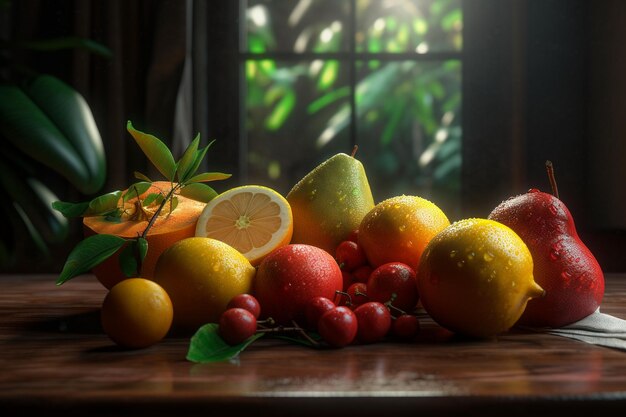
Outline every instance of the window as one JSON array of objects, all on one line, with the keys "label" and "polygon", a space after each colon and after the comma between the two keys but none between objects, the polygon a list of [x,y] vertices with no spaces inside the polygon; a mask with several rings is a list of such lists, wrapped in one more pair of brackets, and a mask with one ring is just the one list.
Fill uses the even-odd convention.
[{"label": "window", "polygon": [[239,94],[242,100],[240,133],[241,175],[244,181],[271,185],[284,193],[313,167],[336,152],[350,153],[354,145],[359,145],[357,156],[365,166],[376,201],[402,193],[419,195],[434,200],[449,212],[458,210],[460,194],[461,154],[461,88],[462,16],[460,0],[399,0],[377,1],[355,0],[307,0],[291,1],[249,0],[241,2],[240,19],[239,67],[243,83]]}]

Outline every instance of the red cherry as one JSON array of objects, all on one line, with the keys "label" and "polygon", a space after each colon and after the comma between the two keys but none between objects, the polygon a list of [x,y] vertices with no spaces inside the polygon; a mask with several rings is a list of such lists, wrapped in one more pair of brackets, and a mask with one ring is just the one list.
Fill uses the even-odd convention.
[{"label": "red cherry", "polygon": [[367,284],[359,282],[357,282],[350,285],[346,291],[349,296],[348,298],[351,302],[351,307],[354,308],[371,300],[369,298],[367,295]]},{"label": "red cherry", "polygon": [[261,310],[260,305],[257,299],[253,295],[249,294],[238,294],[231,299],[227,305],[227,309],[234,308],[242,308],[249,311],[258,319]]},{"label": "red cherry", "polygon": [[391,262],[382,265],[375,269],[370,276],[367,284],[368,294],[371,300],[383,303],[391,301],[393,306],[404,311],[409,312],[413,311],[417,304],[419,298],[418,296],[415,271],[409,266],[403,263],[397,262]]},{"label": "red cherry", "polygon": [[369,279],[369,277],[373,271],[373,268],[369,265],[362,265],[351,272],[353,282],[361,282],[366,283]]},{"label": "red cherry", "polygon": [[305,313],[308,326],[312,329],[317,329],[319,320],[324,313],[336,307],[335,303],[329,299],[325,297],[318,296],[313,298],[307,305],[305,309]]},{"label": "red cherry", "polygon": [[367,263],[367,259],[364,251],[358,244],[352,241],[347,240],[341,242],[337,247],[335,253],[335,258],[341,269],[347,271],[351,271],[358,267]]},{"label": "red cherry", "polygon": [[358,243],[358,239],[359,229],[355,229],[350,233],[346,239],[347,241],[351,241],[357,243]]},{"label": "red cherry", "polygon": [[380,302],[368,302],[357,307],[354,311],[357,318],[358,327],[356,339],[361,343],[372,343],[380,341],[388,334],[391,326],[391,315],[388,308]]},{"label": "red cherry", "polygon": [[346,346],[353,342],[357,333],[357,319],[353,311],[347,307],[343,306],[339,306],[324,313],[320,318],[318,322],[318,331],[323,340],[331,346],[338,348]]},{"label": "red cherry", "polygon": [[420,329],[420,323],[418,317],[413,315],[406,314],[402,314],[393,320],[391,332],[392,332],[393,336],[397,337],[401,339],[408,340],[414,337],[419,333]]},{"label": "red cherry", "polygon": [[230,345],[235,345],[243,342],[250,337],[255,334],[257,327],[257,321],[252,312],[242,308],[231,308],[226,310],[221,314],[218,325],[218,331],[223,340]]}]

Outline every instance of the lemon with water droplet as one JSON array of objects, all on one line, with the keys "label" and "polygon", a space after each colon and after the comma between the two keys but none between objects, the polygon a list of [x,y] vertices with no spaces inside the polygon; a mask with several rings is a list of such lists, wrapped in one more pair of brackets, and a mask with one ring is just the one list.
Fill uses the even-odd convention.
[{"label": "lemon with water droplet", "polygon": [[[529,299],[542,296],[544,291],[533,279],[533,259],[526,245],[514,231],[501,223],[492,220],[472,218],[458,221],[445,228],[429,242],[420,261],[417,280],[420,297],[423,307],[438,324],[451,331],[473,337],[490,337],[508,331],[517,321],[524,311]],[[462,259],[457,258],[461,254],[468,254]]]},{"label": "lemon with water droplet", "polygon": [[231,299],[236,295],[250,292],[256,271],[247,258],[233,247],[219,240],[206,237],[189,237],[174,244],[161,254],[156,264],[154,281],[163,287],[170,297],[174,309],[173,325],[178,331],[189,332],[195,331],[203,324],[217,321]]}]

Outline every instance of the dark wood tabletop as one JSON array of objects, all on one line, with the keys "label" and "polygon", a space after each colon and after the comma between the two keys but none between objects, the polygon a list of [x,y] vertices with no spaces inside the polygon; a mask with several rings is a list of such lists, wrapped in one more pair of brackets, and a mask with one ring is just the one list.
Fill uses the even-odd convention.
[{"label": "dark wood tabletop", "polygon": [[[455,336],[424,319],[420,340],[410,343],[382,343],[335,349],[318,350],[275,339],[261,339],[242,352],[237,361],[196,365],[186,360],[189,336],[170,336],[150,348],[139,350],[124,350],[115,346],[102,331],[99,322],[99,309],[106,291],[92,276],[81,276],[59,287],[55,286],[55,275],[3,275],[0,279],[0,415],[7,416],[32,412],[47,416],[127,416],[256,416],[419,416],[475,415],[480,416],[553,415],[623,415],[626,410],[626,352],[593,345],[567,338],[515,329],[503,335],[487,340],[469,340]],[[601,311],[626,319],[626,275],[607,274],[607,288]]]}]

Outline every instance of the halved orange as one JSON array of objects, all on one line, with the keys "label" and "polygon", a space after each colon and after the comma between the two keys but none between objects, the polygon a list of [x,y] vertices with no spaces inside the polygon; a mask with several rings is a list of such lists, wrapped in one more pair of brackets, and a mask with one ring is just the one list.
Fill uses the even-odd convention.
[{"label": "halved orange", "polygon": [[[179,195],[177,208],[171,212],[165,209],[156,220],[146,237],[148,244],[148,252],[142,266],[141,277],[152,279],[156,263],[162,252],[174,243],[185,238],[194,236],[196,221],[204,209],[205,203]],[[167,181],[155,181],[149,189],[136,199],[132,199],[125,203],[120,199],[119,205],[128,209],[119,221],[111,221],[105,216],[85,217],[83,220],[85,237],[95,234],[110,234],[129,239],[141,235],[148,223],[149,218],[136,218],[136,203],[151,193],[160,193],[164,195],[171,189],[172,184]],[[93,272],[97,279],[108,289],[126,278],[119,265],[119,255],[116,254],[95,267]],[[154,203],[144,209],[151,213],[155,210],[158,204]]]},{"label": "halved orange", "polygon": [[275,249],[290,243],[293,232],[293,219],[290,205],[281,194],[270,188],[257,185],[245,185],[233,188],[217,196],[208,203],[201,214],[196,225],[196,236],[213,238],[228,244],[238,250],[249,260],[252,265],[258,265],[264,257]]}]

